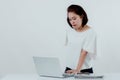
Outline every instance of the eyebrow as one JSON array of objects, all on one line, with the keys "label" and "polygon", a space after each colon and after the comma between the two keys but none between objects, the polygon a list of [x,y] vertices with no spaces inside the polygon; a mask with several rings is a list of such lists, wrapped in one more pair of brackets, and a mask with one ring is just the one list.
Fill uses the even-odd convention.
[{"label": "eyebrow", "polygon": [[74,16],[70,18],[68,16],[68,19],[72,19],[77,17]]}]

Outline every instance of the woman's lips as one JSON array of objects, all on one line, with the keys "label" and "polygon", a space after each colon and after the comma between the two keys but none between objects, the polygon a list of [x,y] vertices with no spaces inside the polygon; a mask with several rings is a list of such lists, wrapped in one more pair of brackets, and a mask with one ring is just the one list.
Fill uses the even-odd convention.
[{"label": "woman's lips", "polygon": [[77,25],[73,25],[71,26],[75,26]]}]

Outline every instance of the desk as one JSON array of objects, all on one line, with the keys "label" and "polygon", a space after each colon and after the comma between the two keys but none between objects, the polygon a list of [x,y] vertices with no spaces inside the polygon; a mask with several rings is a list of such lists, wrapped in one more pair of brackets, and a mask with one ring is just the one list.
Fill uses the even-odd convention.
[{"label": "desk", "polygon": [[116,74],[104,74],[104,78],[102,79],[79,79],[69,78],[65,79],[53,78],[40,77],[36,74],[12,74],[4,76],[1,80],[73,80],[71,79],[76,80],[120,80],[120,72],[119,74],[115,73]]}]

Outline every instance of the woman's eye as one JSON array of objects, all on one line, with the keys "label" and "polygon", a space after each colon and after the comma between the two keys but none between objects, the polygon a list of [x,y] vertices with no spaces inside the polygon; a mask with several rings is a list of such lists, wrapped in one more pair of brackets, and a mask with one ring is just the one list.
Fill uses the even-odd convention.
[{"label": "woman's eye", "polygon": [[74,18],[73,16],[73,20],[76,20],[75,16]]},{"label": "woman's eye", "polygon": [[74,18],[69,19],[69,21],[76,20],[76,17],[72,17]]}]

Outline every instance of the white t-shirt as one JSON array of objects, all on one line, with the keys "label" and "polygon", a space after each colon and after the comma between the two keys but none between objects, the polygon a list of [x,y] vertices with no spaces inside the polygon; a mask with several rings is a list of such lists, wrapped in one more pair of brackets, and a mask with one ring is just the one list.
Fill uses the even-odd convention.
[{"label": "white t-shirt", "polygon": [[78,32],[73,29],[70,29],[66,31],[66,56],[65,54],[66,58],[66,66],[72,68],[72,69],[76,69],[80,55],[82,49],[88,52],[84,63],[82,67],[82,69],[84,69],[92,67],[91,65],[91,61],[94,57],[95,59],[96,53],[96,32],[91,28],[89,28],[89,29],[83,32]]}]

